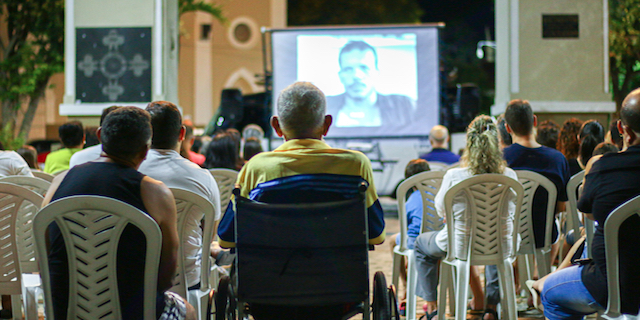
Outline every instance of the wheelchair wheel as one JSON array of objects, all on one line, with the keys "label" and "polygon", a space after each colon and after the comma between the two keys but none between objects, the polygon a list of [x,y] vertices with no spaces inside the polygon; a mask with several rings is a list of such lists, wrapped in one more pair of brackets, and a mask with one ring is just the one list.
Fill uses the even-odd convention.
[{"label": "wheelchair wheel", "polygon": [[373,291],[373,302],[372,304],[373,320],[387,320],[391,319],[392,315],[391,308],[392,310],[390,296],[387,291],[388,291],[384,274],[379,271],[374,274]]},{"label": "wheelchair wheel", "polygon": [[236,320],[236,302],[234,292],[232,287],[230,278],[227,276],[223,276],[220,280],[217,291],[215,294],[215,320]]}]

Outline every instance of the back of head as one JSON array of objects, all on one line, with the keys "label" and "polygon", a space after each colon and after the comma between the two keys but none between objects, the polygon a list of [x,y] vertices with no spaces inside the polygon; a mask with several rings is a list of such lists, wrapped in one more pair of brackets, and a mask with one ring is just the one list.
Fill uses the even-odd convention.
[{"label": "back of head", "polygon": [[24,159],[31,169],[39,169],[37,162],[37,154],[35,148],[28,146],[23,146],[23,147],[16,150],[17,153]]},{"label": "back of head", "polygon": [[246,139],[243,150],[243,154],[244,160],[249,160],[255,155],[264,151],[263,150],[261,143],[259,139],[255,137],[251,137],[247,139]]},{"label": "back of head", "polygon": [[405,168],[405,179],[407,179],[412,176],[422,172],[430,171],[430,167],[427,161],[423,159],[414,159],[410,161],[409,162]]},{"label": "back of head", "polygon": [[532,133],[534,123],[534,119],[532,109],[528,101],[526,100],[515,99],[509,102],[506,109],[505,114],[505,118],[506,122],[509,126],[515,135],[520,136],[524,136],[528,135]]},{"label": "back of head", "polygon": [[71,121],[62,125],[58,128],[58,132],[62,143],[65,148],[77,147],[78,146],[82,147],[81,145],[84,139],[84,130],[81,122],[77,121]]},{"label": "back of head", "polygon": [[617,146],[617,147],[620,151],[623,147],[623,140],[617,126],[617,120],[615,120],[610,123],[609,131],[608,135],[605,135],[605,140],[606,142],[608,136],[609,138],[611,143],[612,143]]},{"label": "back of head", "polygon": [[103,110],[100,119],[100,126],[102,125],[106,116],[110,113],[121,107],[119,106],[114,106],[116,105],[108,107],[104,109]]},{"label": "back of head", "polygon": [[579,142],[577,137],[579,133],[582,126],[582,121],[578,119],[574,118],[570,118],[564,122],[562,128],[561,128],[557,145],[557,149],[568,159],[574,159],[578,157],[579,151]]},{"label": "back of head", "polygon": [[592,156],[600,155],[610,153],[616,153],[620,151],[620,149],[614,144],[609,143],[605,142],[600,142],[596,147],[593,152]]},{"label": "back of head", "polygon": [[429,135],[429,139],[432,145],[433,144],[442,145],[448,141],[449,135],[448,129],[444,126],[440,125],[435,125],[430,131]]},{"label": "back of head", "polygon": [[497,129],[491,118],[485,115],[480,115],[473,120],[469,125],[467,129],[467,138],[466,150],[462,157],[462,161],[469,169],[473,175],[489,173],[503,173],[506,165],[498,145],[498,134]]},{"label": "back of head", "polygon": [[148,112],[136,107],[122,107],[107,115],[103,123],[101,130],[101,138],[103,151],[108,155],[125,160],[131,160],[138,154],[148,146],[151,138],[151,118]]},{"label": "back of head", "polygon": [[629,93],[623,102],[622,107],[620,111],[621,120],[624,125],[629,127],[632,131],[638,135],[640,135],[640,88],[638,88]]},{"label": "back of head", "polygon": [[289,135],[291,139],[300,138],[309,138],[317,134],[322,128],[326,111],[326,99],[324,93],[314,85],[308,82],[296,82],[282,90],[278,98],[277,105],[279,121],[281,128]]},{"label": "back of head", "polygon": [[179,110],[173,103],[165,101],[155,101],[148,104],[145,111],[148,111],[151,116],[151,121],[153,132],[151,147],[155,149],[173,149],[178,145],[182,123],[182,118]]},{"label": "back of head", "polygon": [[248,125],[244,127],[242,133],[242,137],[246,140],[250,138],[256,138],[261,141],[264,137],[264,132],[262,128],[256,124],[248,124]]},{"label": "back of head", "polygon": [[538,125],[537,132],[536,141],[542,145],[555,149],[557,148],[557,143],[559,135],[559,129],[557,124],[551,120],[547,120],[542,122]]},{"label": "back of head", "polygon": [[499,136],[499,141],[501,141],[504,147],[512,145],[513,143],[511,135],[508,132],[506,128],[506,121],[502,115],[498,120],[498,124],[497,124]]},{"label": "back of head", "polygon": [[589,120],[584,122],[580,131],[579,137],[580,141],[579,153],[580,159],[583,165],[586,165],[588,161],[592,156],[594,150],[598,144],[604,141],[604,128],[598,121],[594,120]]},{"label": "back of head", "polygon": [[238,170],[239,154],[236,142],[232,136],[226,133],[220,133],[213,137],[206,150],[206,159],[204,165],[207,168],[225,168],[234,170]]}]

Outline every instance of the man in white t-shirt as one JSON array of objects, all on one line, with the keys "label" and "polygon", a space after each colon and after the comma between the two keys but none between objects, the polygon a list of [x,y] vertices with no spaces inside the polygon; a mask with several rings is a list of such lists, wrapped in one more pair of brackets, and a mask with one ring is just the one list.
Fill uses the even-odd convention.
[{"label": "man in white t-shirt", "polygon": [[[94,160],[100,157],[102,150],[102,144],[98,144],[84,149],[73,154],[70,160],[69,164],[69,168]],[[106,116],[111,112],[119,108],[119,106],[111,106],[104,109],[101,116],[100,121],[100,126],[101,126]]]},{"label": "man in white t-shirt", "polygon": [[[216,221],[220,220],[220,198],[218,186],[210,172],[200,167],[179,154],[181,143],[184,139],[185,133],[185,128],[182,124],[182,118],[179,110],[173,103],[162,101],[150,102],[146,109],[150,113],[153,132],[151,148],[147,154],[146,158],[139,167],[138,171],[154,179],[161,181],[170,188],[179,188],[189,190],[202,196],[213,203]],[[192,289],[199,288],[201,249],[209,250],[211,244],[203,244],[200,223],[204,213],[191,211],[188,220],[188,234],[183,240],[187,281],[188,287]]]}]

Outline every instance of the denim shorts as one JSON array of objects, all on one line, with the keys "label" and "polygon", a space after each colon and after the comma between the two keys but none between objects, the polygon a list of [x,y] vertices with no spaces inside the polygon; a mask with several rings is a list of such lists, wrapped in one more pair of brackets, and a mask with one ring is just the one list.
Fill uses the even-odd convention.
[{"label": "denim shorts", "polygon": [[563,319],[583,319],[584,315],[590,314],[604,310],[595,300],[584,285],[581,278],[582,266],[572,266],[550,274],[545,282],[542,294],[542,303],[544,307],[544,316],[550,320]]}]

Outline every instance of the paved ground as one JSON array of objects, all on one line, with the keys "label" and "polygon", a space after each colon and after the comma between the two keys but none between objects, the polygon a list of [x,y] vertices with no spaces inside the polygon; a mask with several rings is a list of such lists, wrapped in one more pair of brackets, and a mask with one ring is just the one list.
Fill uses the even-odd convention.
[{"label": "paved ground", "polygon": [[[391,250],[388,244],[384,243],[383,245],[377,246],[374,251],[370,251],[370,272],[371,276],[377,271],[383,271],[386,277],[388,284],[391,284],[392,260]],[[392,216],[388,216],[385,218],[386,224],[386,229],[388,237],[398,232],[399,230],[398,218]],[[417,310],[418,308],[418,318],[425,313],[422,310],[422,306],[425,302],[421,299],[418,299]],[[526,300],[523,298],[519,298],[518,301],[519,302],[518,309],[521,310],[526,309]],[[543,319],[541,315],[536,316],[538,317],[519,317],[518,320],[538,320]],[[390,200],[386,199],[386,204],[391,205]],[[386,207],[384,203],[385,208],[385,212],[389,212]],[[451,317],[447,317],[447,319],[454,319]]]}]

